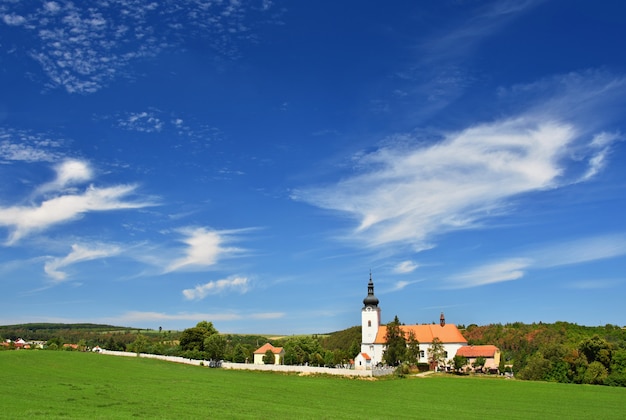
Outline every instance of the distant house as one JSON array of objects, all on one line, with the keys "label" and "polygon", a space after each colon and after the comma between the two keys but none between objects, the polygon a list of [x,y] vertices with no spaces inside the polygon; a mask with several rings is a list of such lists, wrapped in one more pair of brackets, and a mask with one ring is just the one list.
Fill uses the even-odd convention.
[{"label": "distant house", "polygon": [[366,353],[361,352],[355,357],[354,362],[354,366],[355,370],[371,370],[372,368],[371,362],[372,360],[370,356]]},{"label": "distant house", "polygon": [[486,360],[484,367],[487,370],[497,370],[500,364],[501,354],[499,348],[493,345],[478,345],[476,346],[465,346],[457,350],[456,355],[466,357],[469,365],[472,367],[477,358],[482,357]]},{"label": "distant house", "polygon": [[281,364],[284,357],[285,352],[283,347],[273,347],[270,343],[266,343],[254,352],[254,364],[265,364],[264,360],[263,360],[266,353],[269,349],[274,355],[274,364]]}]

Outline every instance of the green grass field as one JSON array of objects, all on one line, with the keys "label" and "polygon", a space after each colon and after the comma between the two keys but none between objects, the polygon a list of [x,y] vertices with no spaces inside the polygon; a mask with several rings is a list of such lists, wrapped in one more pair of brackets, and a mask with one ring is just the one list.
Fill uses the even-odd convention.
[{"label": "green grass field", "polygon": [[544,418],[567,418],[626,419],[626,389],[595,386],[571,385],[498,379],[443,376],[418,378],[368,380],[337,377],[285,375],[265,372],[234,371],[176,364],[151,359],[118,357],[87,353],[21,350],[0,352],[0,371],[4,375],[0,384],[0,418],[163,418],[167,419],[210,418],[295,418],[299,419],[400,418]]}]

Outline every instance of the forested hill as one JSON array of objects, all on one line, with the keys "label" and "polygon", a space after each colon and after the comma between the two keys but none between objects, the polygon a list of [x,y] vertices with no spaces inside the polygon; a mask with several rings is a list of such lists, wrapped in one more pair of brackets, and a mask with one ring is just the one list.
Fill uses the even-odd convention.
[{"label": "forested hill", "polygon": [[626,348],[626,329],[618,326],[608,324],[604,326],[589,327],[566,322],[558,322],[550,324],[540,322],[531,324],[517,323],[503,324],[494,324],[483,326],[471,325],[461,331],[470,344],[494,344],[504,352],[510,351],[516,352],[525,350],[531,352],[545,346],[558,344],[576,348],[580,342],[588,338],[598,336],[617,348]]}]

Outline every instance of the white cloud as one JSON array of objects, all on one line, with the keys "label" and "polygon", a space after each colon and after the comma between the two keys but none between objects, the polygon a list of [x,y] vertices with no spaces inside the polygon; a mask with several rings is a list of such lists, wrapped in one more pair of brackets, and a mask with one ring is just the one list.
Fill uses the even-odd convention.
[{"label": "white cloud", "polygon": [[133,325],[137,323],[149,321],[151,322],[166,321],[190,321],[197,324],[200,320],[223,321],[229,321],[245,319],[276,319],[283,318],[286,314],[278,312],[260,313],[242,314],[238,312],[214,313],[179,313],[171,314],[160,312],[136,311],[130,311],[118,317],[105,318],[106,323],[126,325]]},{"label": "white cloud", "polygon": [[235,276],[226,279],[222,279],[215,281],[211,281],[202,285],[198,285],[192,289],[186,289],[181,292],[187,300],[203,300],[206,296],[218,294],[229,291],[233,291],[241,293],[245,293],[248,291],[249,283],[249,279],[246,277]]},{"label": "white cloud", "polygon": [[523,277],[527,268],[532,264],[532,261],[524,258],[514,258],[484,265],[473,269],[465,273],[452,277],[448,283],[448,288],[467,288],[502,282],[508,281],[517,280]]},{"label": "white cloud", "polygon": [[87,162],[73,159],[67,159],[55,167],[57,175],[55,180],[49,183],[43,185],[37,189],[37,193],[41,194],[50,191],[58,191],[63,189],[70,185],[75,184],[83,183],[92,179],[93,175],[93,171]]},{"label": "white cloud", "polygon": [[66,256],[62,258],[55,258],[47,262],[44,267],[45,273],[56,281],[65,281],[68,274],[60,270],[63,268],[80,262],[111,257],[119,254],[122,250],[117,246],[105,245],[101,245],[94,247],[86,247],[75,243],[72,247],[72,251]]},{"label": "white cloud", "polygon": [[[519,279],[525,276],[528,271],[570,265],[587,263],[600,260],[618,257],[626,255],[626,234],[613,234],[582,238],[561,243],[538,246],[532,251],[526,252],[524,257],[514,258],[509,258],[472,268],[463,273],[450,277],[447,282],[449,288],[466,288]],[[613,286],[614,282],[606,281],[590,281],[573,282],[569,287],[576,288],[601,288]]]},{"label": "white cloud", "polygon": [[357,154],[355,161],[358,165],[355,173],[327,186],[297,189],[291,197],[319,207],[344,213],[357,221],[357,228],[348,234],[349,239],[371,246],[401,242],[420,250],[436,235],[450,231],[477,227],[480,223],[511,209],[511,204],[524,194],[552,189],[590,179],[604,167],[612,144],[621,139],[620,134],[608,133],[601,126],[612,118],[609,114],[626,90],[626,81],[598,73],[590,73],[543,80],[532,85],[519,86],[501,94],[501,101],[514,103],[517,109],[523,103],[524,109],[515,116],[469,126],[461,130],[442,134],[439,138],[426,138],[409,134],[390,135],[375,152]]},{"label": "white cloud", "polygon": [[387,146],[361,158],[362,167],[370,169],[325,188],[296,191],[293,197],[323,208],[338,210],[350,214],[360,222],[355,235],[370,245],[379,245],[394,242],[406,242],[422,247],[429,237],[440,232],[470,227],[480,219],[501,210],[505,205],[506,200],[522,193],[555,187],[562,170],[560,162],[567,147],[575,139],[576,131],[572,126],[554,121],[539,121],[527,118],[519,118],[474,126],[460,132],[448,134],[443,140],[430,146],[407,147],[403,146]]},{"label": "white cloud", "polygon": [[43,134],[32,133],[26,130],[19,130],[0,127],[0,161],[47,162],[59,161],[60,153],[57,149],[61,146],[61,141],[52,139]]},{"label": "white cloud", "polygon": [[183,228],[178,231],[186,237],[181,241],[188,245],[184,256],[175,260],[168,265],[165,270],[166,273],[183,269],[192,269],[205,268],[216,264],[220,259],[243,251],[241,248],[229,247],[224,246],[227,242],[233,240],[230,234],[234,231],[222,231],[210,230],[203,228]]},{"label": "white cloud", "polygon": [[163,50],[173,48],[186,36],[198,36],[218,54],[234,58],[239,55],[238,43],[253,37],[251,29],[257,15],[251,17],[252,13],[265,13],[268,2],[256,7],[245,2],[233,1],[204,3],[194,0],[182,0],[175,2],[154,2],[150,0],[79,2],[43,2],[38,5],[16,1],[3,5],[2,22],[18,30],[31,32],[36,38],[16,34],[15,39],[30,40],[22,47],[34,60],[38,62],[50,80],[49,87],[64,87],[68,93],[88,94],[98,91],[116,77],[125,75],[131,62],[142,58],[156,56]]},{"label": "white cloud", "polygon": [[412,261],[408,260],[400,263],[393,268],[393,272],[400,274],[410,273],[414,271],[414,270],[418,268],[418,264]]},{"label": "white cloud", "polygon": [[118,120],[118,125],[119,127],[127,130],[150,133],[155,132],[159,132],[163,129],[164,123],[153,111],[149,112],[145,111],[144,112],[134,113],[130,113],[123,118]]},{"label": "white cloud", "polygon": [[626,255],[626,234],[611,234],[609,235],[601,235],[572,240],[567,242],[542,246],[530,253],[530,257],[535,261],[535,265],[539,267],[552,267],[584,263]]},{"label": "white cloud", "polygon": [[120,185],[107,188],[88,187],[82,194],[66,194],[45,200],[38,205],[24,206],[0,207],[0,226],[7,226],[11,232],[8,239],[8,245],[13,244],[23,237],[33,232],[44,230],[54,225],[67,222],[83,215],[88,212],[127,209],[136,209],[154,205],[153,203],[136,201],[125,201],[125,198],[136,190],[136,186],[130,185]]}]

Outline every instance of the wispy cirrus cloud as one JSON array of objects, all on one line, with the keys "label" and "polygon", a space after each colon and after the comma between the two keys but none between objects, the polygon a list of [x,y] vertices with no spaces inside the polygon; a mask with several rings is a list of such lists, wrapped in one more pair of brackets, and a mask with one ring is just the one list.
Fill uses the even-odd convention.
[{"label": "wispy cirrus cloud", "polygon": [[51,87],[63,87],[70,93],[86,94],[96,92],[115,78],[126,73],[131,62],[141,58],[157,56],[161,51],[181,44],[187,35],[204,39],[216,53],[229,57],[237,57],[239,53],[238,41],[254,39],[253,29],[257,21],[254,17],[266,13],[269,8],[267,1],[251,3],[238,1],[216,2],[206,2],[195,0],[183,0],[175,2],[153,2],[149,0],[101,0],[87,3],[59,0],[42,2],[37,5],[24,2],[6,2],[0,5],[0,24],[6,25],[5,30],[21,31],[21,39],[32,39],[19,50],[27,50],[28,55],[38,62],[49,79]]},{"label": "wispy cirrus cloud", "polygon": [[[526,193],[551,189],[588,179],[602,169],[611,145],[621,137],[602,131],[603,110],[626,90],[625,81],[599,78],[591,81],[565,83],[553,89],[547,97],[536,92],[526,109],[512,116],[491,121],[473,124],[462,130],[445,133],[436,139],[425,139],[409,134],[391,135],[377,151],[358,155],[358,167],[356,173],[327,186],[297,189],[291,197],[319,207],[344,213],[357,220],[358,226],[348,237],[370,246],[377,246],[400,242],[410,244],[416,249],[421,249],[435,236],[445,232],[469,228],[505,211],[516,198]],[[593,104],[592,109],[580,105],[574,112],[568,103],[578,103],[582,98]]]},{"label": "wispy cirrus cloud", "polygon": [[[448,278],[446,282],[446,288],[468,288],[509,281],[522,279],[529,271],[555,267],[579,264],[619,257],[626,255],[626,234],[611,234],[582,238],[560,243],[537,246],[534,250],[526,252],[524,257],[508,258],[483,264]],[[565,287],[584,289],[611,287],[619,282],[606,280],[587,280],[570,283]]]},{"label": "wispy cirrus cloud", "polygon": [[70,253],[64,257],[60,258],[54,258],[44,264],[44,272],[56,282],[61,282],[67,280],[67,273],[61,269],[82,262],[106,258],[119,255],[122,250],[119,246],[106,244],[86,246],[74,244]]},{"label": "wispy cirrus cloud", "polygon": [[221,231],[208,229],[201,227],[188,227],[177,230],[185,237],[181,241],[187,245],[186,249],[183,251],[184,255],[168,264],[164,271],[166,273],[185,269],[188,270],[201,270],[217,264],[219,260],[238,254],[245,250],[235,247],[225,246],[236,239],[232,235],[240,231],[227,230]]},{"label": "wispy cirrus cloud", "polygon": [[393,268],[393,272],[399,274],[403,274],[410,273],[416,270],[419,266],[418,264],[412,261],[408,260],[402,262],[398,264]]},{"label": "wispy cirrus cloud", "polygon": [[282,318],[287,314],[279,312],[243,313],[235,311],[212,313],[172,313],[141,311],[129,311],[119,316],[106,318],[102,320],[115,324],[126,325],[135,325],[142,322],[175,321],[190,321],[196,323],[200,320],[225,321],[230,321],[244,319],[278,319]]},{"label": "wispy cirrus cloud", "polygon": [[486,264],[472,269],[470,271],[451,277],[448,288],[468,288],[521,279],[525,274],[525,270],[531,265],[532,261],[524,258],[513,258]]},{"label": "wispy cirrus cloud", "polygon": [[91,169],[86,162],[75,160],[68,160],[55,167],[57,174],[55,180],[35,190],[37,193],[45,192],[47,196],[34,204],[24,205],[0,206],[0,225],[8,228],[10,233],[6,245],[12,245],[24,237],[32,233],[45,230],[55,225],[68,222],[80,217],[89,212],[119,210],[124,209],[136,209],[156,205],[148,201],[133,201],[128,199],[138,188],[134,185],[119,185],[101,188],[90,185],[81,192],[66,192],[62,190],[69,184],[83,182],[91,178]]},{"label": "wispy cirrus cloud", "polygon": [[220,294],[226,292],[237,292],[242,294],[247,292],[249,289],[249,280],[247,277],[239,276],[234,276],[227,278],[214,281],[210,281],[204,284],[195,287],[191,289],[184,289],[182,293],[186,300],[201,300],[210,295]]}]

